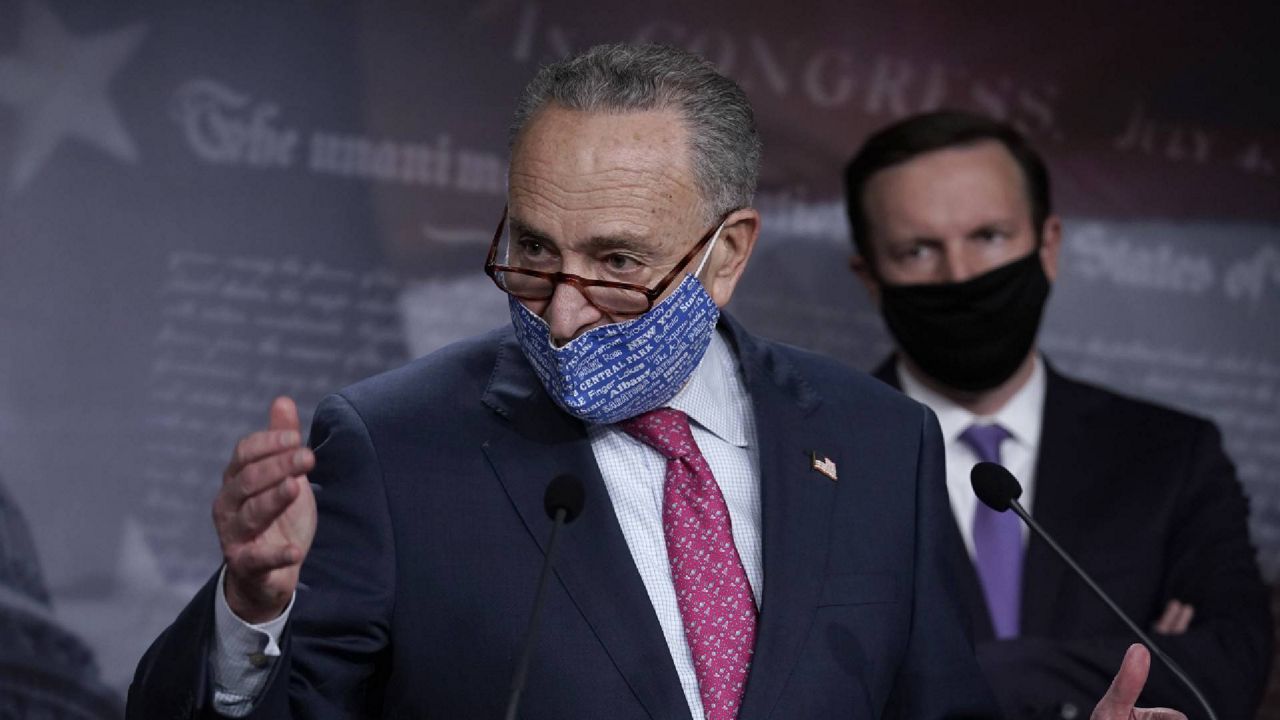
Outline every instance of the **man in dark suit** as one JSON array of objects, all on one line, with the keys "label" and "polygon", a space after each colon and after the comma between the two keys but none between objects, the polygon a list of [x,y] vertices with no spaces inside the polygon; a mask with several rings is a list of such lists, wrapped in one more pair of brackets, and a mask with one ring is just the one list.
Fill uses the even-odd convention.
[{"label": "man in dark suit", "polygon": [[[851,265],[883,312],[899,350],[875,375],[935,410],[943,432],[954,531],[972,559],[957,570],[983,671],[1009,717],[1073,717],[1108,683],[1110,659],[1133,639],[1122,624],[1042,541],[1028,535],[1011,513],[997,514],[977,503],[968,484],[969,470],[982,459],[1004,463],[1025,485],[1024,505],[1136,621],[1159,635],[1157,640],[1203,689],[1220,717],[1250,718],[1260,700],[1270,662],[1271,628],[1267,600],[1247,532],[1247,504],[1212,423],[1079,382],[1057,373],[1035,349],[1035,337],[1050,285],[1057,273],[1062,224],[1051,210],[1048,174],[1042,160],[1014,129],[986,118],[952,111],[910,117],[871,136],[846,168],[847,205],[857,251]],[[1143,700],[1192,709],[1196,701],[1164,667],[1155,667]]]},{"label": "man in dark suit", "polygon": [[[759,340],[722,314],[756,241],[760,217],[750,206],[760,148],[746,96],[705,61],[671,48],[605,46],[538,72],[517,113],[509,176],[509,210],[496,234],[485,269],[511,300],[512,327],[467,341],[332,395],[317,410],[308,450],[300,447],[296,411],[286,398],[273,404],[270,429],[246,436],[237,446],[213,511],[226,565],[142,659],[130,694],[129,717],[186,717],[199,714],[263,717],[497,717],[503,708],[548,530],[542,499],[549,478],[567,473],[582,479],[587,497],[581,516],[565,529],[520,716],[526,718],[985,718],[993,712],[952,595],[955,546],[939,531],[947,514],[937,424],[927,409],[827,359]],[[1144,655],[1131,651],[1097,717],[1126,719],[1145,676]]]}]

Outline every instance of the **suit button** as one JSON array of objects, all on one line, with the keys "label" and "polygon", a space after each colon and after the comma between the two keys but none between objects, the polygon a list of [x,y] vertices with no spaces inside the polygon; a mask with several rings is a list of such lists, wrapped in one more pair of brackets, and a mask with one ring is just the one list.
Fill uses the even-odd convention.
[{"label": "suit button", "polygon": [[1058,717],[1062,720],[1077,720],[1080,716],[1080,712],[1078,706],[1070,702],[1064,702],[1059,707]]}]

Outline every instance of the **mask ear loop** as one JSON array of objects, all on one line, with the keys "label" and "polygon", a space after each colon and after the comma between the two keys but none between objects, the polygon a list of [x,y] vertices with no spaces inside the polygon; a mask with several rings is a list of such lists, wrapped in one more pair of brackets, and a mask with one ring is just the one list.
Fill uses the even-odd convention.
[{"label": "mask ear loop", "polygon": [[728,218],[721,222],[709,243],[707,248],[697,268],[693,274],[694,279],[698,279],[701,272],[709,259],[710,255],[714,248]]}]

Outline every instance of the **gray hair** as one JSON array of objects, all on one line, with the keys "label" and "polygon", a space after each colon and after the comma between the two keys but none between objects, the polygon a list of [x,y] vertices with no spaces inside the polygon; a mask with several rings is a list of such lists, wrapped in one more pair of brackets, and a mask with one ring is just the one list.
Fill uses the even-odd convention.
[{"label": "gray hair", "polygon": [[736,83],[718,72],[714,65],[693,53],[667,46],[614,44],[598,45],[574,57],[542,67],[526,87],[518,104],[509,140],[513,148],[524,126],[546,105],[554,103],[573,110],[616,113],[671,109],[679,112],[689,133],[695,175],[707,212],[714,217],[751,204],[756,186],[762,145],[755,126],[754,115],[744,92]]}]

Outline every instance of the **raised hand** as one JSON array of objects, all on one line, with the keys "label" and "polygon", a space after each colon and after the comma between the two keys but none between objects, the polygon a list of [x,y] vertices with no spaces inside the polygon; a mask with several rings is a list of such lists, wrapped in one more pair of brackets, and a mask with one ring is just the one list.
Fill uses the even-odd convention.
[{"label": "raised hand", "polygon": [[1121,666],[1108,690],[1095,708],[1091,716],[1091,720],[1187,720],[1183,713],[1163,708],[1146,709],[1134,707],[1147,679],[1151,661],[1149,652],[1142,644],[1133,644],[1127,650]]},{"label": "raised hand", "polygon": [[288,397],[278,397],[271,404],[268,429],[241,437],[223,474],[222,486],[213,504],[213,519],[226,565],[226,599],[232,611],[245,622],[262,623],[278,617],[288,605],[298,582],[299,570],[314,537],[317,520],[316,502],[305,474],[314,467],[315,457],[302,443],[296,404]]}]

